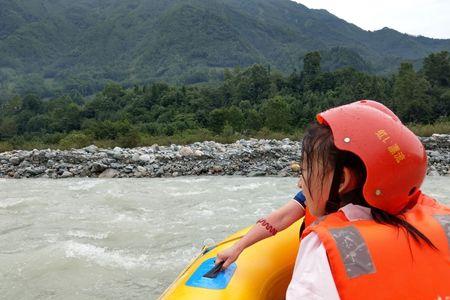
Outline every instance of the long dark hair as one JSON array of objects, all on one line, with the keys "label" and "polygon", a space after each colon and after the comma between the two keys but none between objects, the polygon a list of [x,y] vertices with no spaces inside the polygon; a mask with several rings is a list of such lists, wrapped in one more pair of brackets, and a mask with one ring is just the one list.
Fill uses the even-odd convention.
[{"label": "long dark hair", "polygon": [[[418,243],[423,241],[431,247],[436,249],[433,243],[421,232],[399,215],[393,215],[387,212],[369,205],[363,195],[363,188],[366,178],[366,170],[364,164],[358,156],[350,152],[340,150],[335,146],[331,129],[327,126],[317,123],[313,123],[307,130],[302,143],[302,157],[303,165],[306,165],[306,170],[309,175],[308,178],[303,177],[307,184],[308,190],[311,185],[312,171],[318,172],[318,170],[313,170],[313,161],[319,162],[319,173],[322,186],[327,173],[334,170],[333,178],[327,203],[326,202],[325,213],[328,214],[338,211],[339,208],[350,203],[371,208],[371,214],[375,222],[403,229],[408,234]],[[357,180],[357,188],[343,195],[339,195],[339,188],[341,181],[344,167],[351,169],[356,176]]]}]

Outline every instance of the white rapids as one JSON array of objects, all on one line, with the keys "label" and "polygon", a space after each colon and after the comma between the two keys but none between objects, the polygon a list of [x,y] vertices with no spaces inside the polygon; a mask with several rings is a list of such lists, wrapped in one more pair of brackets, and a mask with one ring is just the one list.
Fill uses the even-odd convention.
[{"label": "white rapids", "polygon": [[[15,180],[0,179],[0,294],[3,299],[156,299],[190,260],[201,249],[203,241],[213,239],[217,241],[236,231],[253,223],[259,218],[288,201],[296,192],[296,179],[263,177],[255,178],[233,177],[182,177],[166,179],[121,179]],[[450,177],[428,177],[424,187],[425,192],[445,203],[450,203]]]}]

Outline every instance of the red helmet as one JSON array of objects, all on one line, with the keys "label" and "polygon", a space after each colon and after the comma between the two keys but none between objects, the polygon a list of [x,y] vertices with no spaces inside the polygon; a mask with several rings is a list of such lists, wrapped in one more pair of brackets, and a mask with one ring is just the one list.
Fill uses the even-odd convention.
[{"label": "red helmet", "polygon": [[399,119],[394,113],[382,104],[371,100],[363,100],[331,109],[317,115],[318,122],[329,126],[332,131],[335,145],[338,149],[351,152],[358,156],[364,163],[367,173],[366,181],[363,187],[363,193],[366,200],[370,205],[393,214],[397,214],[406,207],[409,202],[416,198],[426,174],[427,158],[424,147],[420,141]]}]

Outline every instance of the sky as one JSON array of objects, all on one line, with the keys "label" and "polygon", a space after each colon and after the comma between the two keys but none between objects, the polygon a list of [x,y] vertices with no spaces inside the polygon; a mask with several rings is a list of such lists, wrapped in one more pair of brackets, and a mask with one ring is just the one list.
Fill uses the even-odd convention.
[{"label": "sky", "polygon": [[388,27],[396,30],[402,33],[407,33],[413,35],[420,35],[428,37],[450,39],[450,0],[378,0],[374,1],[366,0],[293,0],[310,8],[319,9],[325,9],[336,16],[365,30],[378,30],[384,27]]}]

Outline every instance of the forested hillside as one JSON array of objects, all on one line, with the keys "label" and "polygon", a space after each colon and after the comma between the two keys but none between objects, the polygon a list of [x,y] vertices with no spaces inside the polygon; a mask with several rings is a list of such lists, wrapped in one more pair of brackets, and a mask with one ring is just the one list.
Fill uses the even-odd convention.
[{"label": "forested hillside", "polygon": [[0,100],[6,100],[15,94],[24,95],[30,91],[44,98],[65,94],[88,96],[100,91],[111,80],[127,87],[162,81],[179,85],[222,81],[224,68],[246,67],[256,64],[280,70],[285,76],[302,68],[301,60],[307,52],[320,51],[322,58],[322,70],[332,71],[342,67],[350,67],[373,74],[387,74],[395,71],[401,61],[408,60],[420,68],[421,60],[431,53],[450,49],[450,40],[439,40],[406,35],[387,28],[373,32],[365,31],[336,17],[324,10],[314,10],[289,0],[124,0],[80,0],[76,1],[62,0],[0,0]]},{"label": "forested hillside", "polygon": [[415,132],[422,135],[438,132],[450,132],[450,58],[448,52],[439,52],[426,57],[421,70],[416,73],[411,63],[402,63],[395,74],[389,77],[373,75],[346,68],[330,72],[321,70],[321,55],[316,51],[305,55],[303,71],[296,71],[286,76],[272,70],[265,65],[253,65],[249,68],[225,70],[223,83],[212,86],[181,86],[156,83],[128,88],[116,83],[109,84],[91,99],[68,95],[53,98],[45,101],[33,94],[13,97],[0,107],[0,152],[14,148],[81,147],[94,143],[105,146],[119,145],[127,147],[157,143],[183,143],[204,140],[231,141],[243,137],[298,137],[305,125],[312,120],[317,113],[328,108],[364,98],[378,100],[386,104],[414,129],[417,124],[426,124],[427,131]]}]

